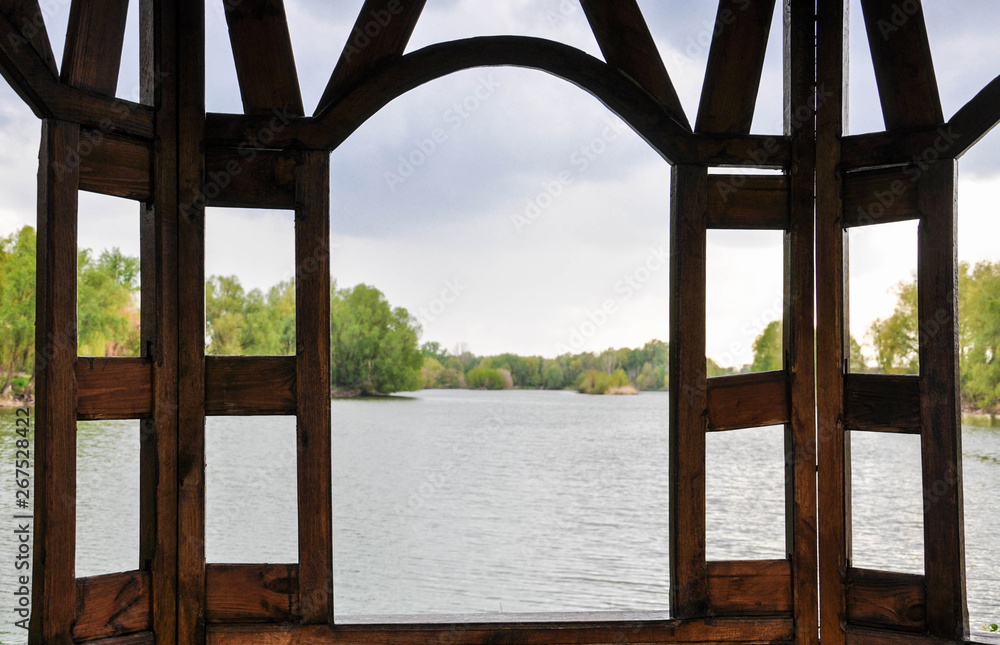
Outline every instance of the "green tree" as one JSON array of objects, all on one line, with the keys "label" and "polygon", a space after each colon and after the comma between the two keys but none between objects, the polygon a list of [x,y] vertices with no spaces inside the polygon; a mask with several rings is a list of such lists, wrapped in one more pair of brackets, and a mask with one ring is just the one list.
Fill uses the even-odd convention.
[{"label": "green tree", "polygon": [[756,339],[753,344],[754,358],[750,368],[750,372],[759,372],[779,370],[783,369],[783,355],[782,324],[780,320],[770,322]]},{"label": "green tree", "polygon": [[333,386],[355,390],[363,394],[383,394],[399,391],[410,391],[418,389],[420,382],[420,372],[424,358],[417,346],[419,326],[405,308],[393,308],[378,289],[364,284],[360,284],[352,288],[333,291],[331,303],[331,382]]},{"label": "green tree", "polygon": [[960,315],[962,352],[961,357],[961,382],[963,401],[976,408],[993,412],[1000,409],[1000,263],[980,262],[973,267],[963,264],[960,268]]},{"label": "green tree", "polygon": [[244,290],[237,277],[233,276],[212,276],[206,283],[206,330],[210,340],[206,351],[210,354],[243,354],[244,329],[246,323],[245,314],[247,304]]},{"label": "green tree", "polygon": [[503,375],[501,369],[482,366],[477,366],[469,371],[465,376],[467,385],[470,389],[487,389],[492,390],[503,389],[505,384]]},{"label": "green tree", "polygon": [[138,258],[123,255],[118,248],[103,251],[95,260],[92,250],[85,249],[78,252],[78,351],[80,355],[99,356],[110,355],[139,355],[139,315],[137,297],[138,292],[139,264]]},{"label": "green tree", "polygon": [[897,302],[893,313],[886,319],[876,319],[870,327],[869,332],[875,352],[876,361],[880,371],[890,374],[918,374],[917,298],[917,286],[915,278],[912,282],[900,282],[895,288]]},{"label": "green tree", "polygon": [[26,226],[13,234],[0,239],[0,370],[0,396],[8,396],[13,386],[15,376],[20,372],[33,372],[35,305],[35,260],[36,236],[33,228]]},{"label": "green tree", "polygon": [[543,379],[545,389],[554,390],[563,389],[565,382],[564,372],[557,362],[551,362],[545,369]]}]

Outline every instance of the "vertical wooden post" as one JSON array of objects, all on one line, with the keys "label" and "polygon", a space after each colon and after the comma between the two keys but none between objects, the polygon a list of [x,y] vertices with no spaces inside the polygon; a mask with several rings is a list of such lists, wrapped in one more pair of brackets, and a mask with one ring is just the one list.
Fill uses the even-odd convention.
[{"label": "vertical wooden post", "polygon": [[77,218],[79,171],[79,125],[47,119],[43,123],[38,178],[35,374],[37,404],[35,410],[35,509],[32,605],[30,640],[33,645],[60,645],[72,643],[71,630],[75,618],[76,472],[76,389],[75,366],[77,359]]},{"label": "vertical wooden post", "polygon": [[943,639],[962,640],[968,636],[965,575],[961,432],[958,365],[959,353],[955,183],[956,163],[951,160],[941,160],[927,167],[918,186],[918,207],[921,213],[918,237],[918,327],[920,370],[922,467],[924,498],[924,546],[926,586],[926,616],[928,633]]},{"label": "vertical wooden post", "polygon": [[329,248],[329,153],[325,151],[305,152],[296,172],[295,249],[296,261],[296,379],[298,528],[299,550],[299,589],[302,618],[305,623],[332,623],[332,502],[330,370],[330,281]]},{"label": "vertical wooden post", "polygon": [[150,571],[152,588],[152,626],[158,645],[174,645],[177,641],[177,571],[178,527],[177,468],[178,436],[177,320],[178,312],[177,268],[177,74],[173,39],[165,35],[176,32],[174,3],[155,0],[140,0],[140,57],[142,102],[153,107],[157,140],[152,168],[155,193],[152,203],[141,205],[141,334],[143,355],[153,363],[153,417],[141,420],[140,443],[140,559],[142,568]]},{"label": "vertical wooden post", "polygon": [[817,4],[817,59],[816,64],[817,98],[816,179],[816,247],[817,319],[822,322],[817,328],[817,387],[818,499],[820,570],[820,620],[824,645],[841,645],[845,642],[846,604],[844,584],[850,550],[849,488],[850,482],[849,436],[845,435],[843,423],[844,379],[847,339],[847,259],[842,221],[842,192],[840,171],[841,137],[846,126],[846,84],[847,50],[845,43],[848,4],[843,0],[824,0]]},{"label": "vertical wooden post", "polygon": [[788,377],[791,418],[785,426],[787,552],[791,561],[795,642],[799,645],[815,645],[818,641],[816,450],[814,351],[814,173],[816,165],[815,124],[813,117],[817,100],[814,84],[815,62],[815,10],[812,2],[792,1],[785,17],[785,133],[792,138],[792,170],[790,174],[790,224],[784,238],[784,303],[783,346],[785,350],[785,370]]},{"label": "vertical wooden post", "polygon": [[204,258],[204,142],[205,105],[204,46],[204,2],[197,0],[162,0],[167,6],[174,5],[173,30],[160,29],[160,37],[172,45],[176,53],[177,176],[176,190],[178,209],[177,219],[178,355],[178,515],[177,640],[180,645],[201,645],[205,640],[205,440],[205,402],[204,381],[205,365]]},{"label": "vertical wooden post", "polygon": [[705,615],[708,610],[705,516],[706,508],[705,459],[707,419],[707,380],[705,346],[706,302],[706,220],[708,179],[706,166],[678,165],[672,168],[671,182],[670,333],[670,427],[669,461],[670,473],[670,603],[672,615],[677,618],[688,618]]}]

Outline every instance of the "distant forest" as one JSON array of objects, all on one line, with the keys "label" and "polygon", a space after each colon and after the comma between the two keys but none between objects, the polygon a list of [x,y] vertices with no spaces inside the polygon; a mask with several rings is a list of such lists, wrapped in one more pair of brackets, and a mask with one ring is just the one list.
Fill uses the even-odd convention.
[{"label": "distant forest", "polygon": [[[405,308],[393,307],[379,290],[366,284],[341,289],[334,284],[331,290],[331,380],[334,396],[371,395],[430,388],[502,389],[506,388],[571,389],[593,394],[667,390],[670,346],[656,338],[639,347],[564,354],[553,358],[506,353],[479,357],[462,344],[450,350],[433,341],[420,344],[421,327]],[[235,276],[211,276],[206,283],[206,351],[210,354],[286,355],[295,353],[295,291],[292,279],[266,289],[245,290]],[[78,350],[80,355],[126,356],[139,354],[139,260],[114,248],[97,253],[86,248],[78,253]],[[10,403],[30,401],[34,392],[35,230],[28,226],[0,240],[0,400]],[[967,410],[1000,413],[1000,262],[959,265],[961,374],[963,404]],[[915,279],[896,285],[894,313],[869,325],[865,349],[852,337],[849,361],[853,372],[918,374],[917,284]],[[738,369],[720,367],[711,359],[706,359],[707,376],[782,369],[782,337],[780,320],[767,325],[753,343],[753,362]]]}]

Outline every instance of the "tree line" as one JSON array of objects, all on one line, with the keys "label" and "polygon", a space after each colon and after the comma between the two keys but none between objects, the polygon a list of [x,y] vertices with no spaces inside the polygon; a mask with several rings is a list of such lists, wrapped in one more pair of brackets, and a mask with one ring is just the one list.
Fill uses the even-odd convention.
[{"label": "tree line", "polygon": [[[669,344],[655,339],[635,348],[609,348],[599,352],[567,353],[554,358],[510,353],[476,357],[463,343],[450,352],[437,342],[418,343],[422,329],[405,308],[393,307],[378,288],[363,284],[341,289],[334,282],[331,288],[331,383],[334,395],[370,395],[429,388],[524,389],[571,389],[597,394],[613,391],[662,391],[668,389]],[[267,289],[245,289],[236,276],[211,276],[206,283],[206,352],[210,354],[289,355],[296,353],[295,282],[287,279]],[[80,355],[131,356],[139,355],[139,260],[114,248],[97,253],[85,248],[78,253],[78,350]],[[961,263],[959,274],[960,372],[963,405],[969,410],[1000,411],[1000,262]],[[0,399],[30,399],[33,393],[36,235],[31,226],[0,239]],[[852,372],[915,374],[919,371],[916,279],[896,285],[894,313],[869,325],[865,349],[855,338],[850,338],[850,363]],[[706,358],[706,376],[783,369],[782,324],[774,320],[754,339],[752,364],[727,369]]]}]

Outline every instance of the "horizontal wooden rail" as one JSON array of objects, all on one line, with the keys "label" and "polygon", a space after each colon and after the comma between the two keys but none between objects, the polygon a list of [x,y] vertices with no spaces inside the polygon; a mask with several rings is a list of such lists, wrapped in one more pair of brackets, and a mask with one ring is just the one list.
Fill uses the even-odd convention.
[{"label": "horizontal wooden rail", "polygon": [[926,630],[925,589],[925,578],[920,575],[852,568],[848,573],[847,598],[848,621],[852,624],[865,626],[893,628],[920,632]]},{"label": "horizontal wooden rail", "polygon": [[792,580],[791,563],[787,560],[764,560],[760,561],[708,561],[709,591],[709,601],[712,611],[729,615],[763,615],[790,614],[792,610]]},{"label": "horizontal wooden rail", "polygon": [[921,216],[917,206],[918,190],[918,180],[922,173],[917,167],[898,166],[889,168],[854,172],[844,175],[843,184],[843,192],[844,228],[895,222],[916,219]]},{"label": "horizontal wooden rail", "polygon": [[142,201],[152,200],[151,168],[152,164],[152,144],[141,140],[104,134],[99,131],[82,131],[81,136],[80,169],[80,190]]},{"label": "horizontal wooden rail", "polygon": [[709,184],[706,226],[711,229],[782,230],[788,230],[790,220],[788,179],[784,176],[750,175],[710,175]]},{"label": "horizontal wooden rail", "polygon": [[89,641],[84,641],[89,645],[156,645],[156,640],[152,631],[146,631],[128,635]]},{"label": "horizontal wooden rail", "polygon": [[921,428],[919,377],[912,375],[891,375],[849,374],[844,377],[844,426],[846,430],[888,432],[893,433],[920,434]]},{"label": "horizontal wooden rail", "polygon": [[[341,625],[245,625],[211,624],[207,626],[207,645],[248,645],[264,642],[286,645],[387,645],[426,645],[430,643],[447,643],[451,645],[486,645],[500,643],[517,643],[521,645],[595,645],[611,643],[700,643],[731,642],[757,643],[790,642],[793,638],[792,618],[776,617],[691,619],[686,620],[642,619],[644,612],[631,612],[626,619],[616,620],[605,613],[555,615],[556,622],[534,622],[519,614],[497,614],[495,621],[481,622],[482,616],[444,617],[442,622],[429,622],[430,616],[409,617],[422,622],[397,623],[391,618],[380,618],[381,623]],[[662,611],[649,616],[662,616]]]},{"label": "horizontal wooden rail", "polygon": [[150,573],[143,571],[131,571],[76,579],[76,619],[71,633],[75,642],[90,641],[151,630],[151,592]]},{"label": "horizontal wooden rail", "polygon": [[217,207],[287,209],[295,209],[295,171],[296,159],[292,153],[244,148],[212,148],[206,151],[206,182],[203,190],[207,205]]},{"label": "horizontal wooden rail", "polygon": [[790,414],[787,380],[784,371],[768,372],[715,377],[707,379],[708,431],[718,431],[758,427],[788,423]]},{"label": "horizontal wooden rail", "polygon": [[77,361],[75,372],[77,381],[78,397],[77,419],[82,420],[115,419],[138,419],[151,416],[153,410],[152,365],[146,358],[128,357],[80,357]]},{"label": "horizontal wooden rail", "polygon": [[294,356],[212,356],[205,356],[205,411],[207,415],[294,415],[296,411],[296,360]]},{"label": "horizontal wooden rail", "polygon": [[206,620],[213,623],[274,622],[289,621],[299,616],[298,583],[298,566],[294,564],[208,564],[206,570]]}]

